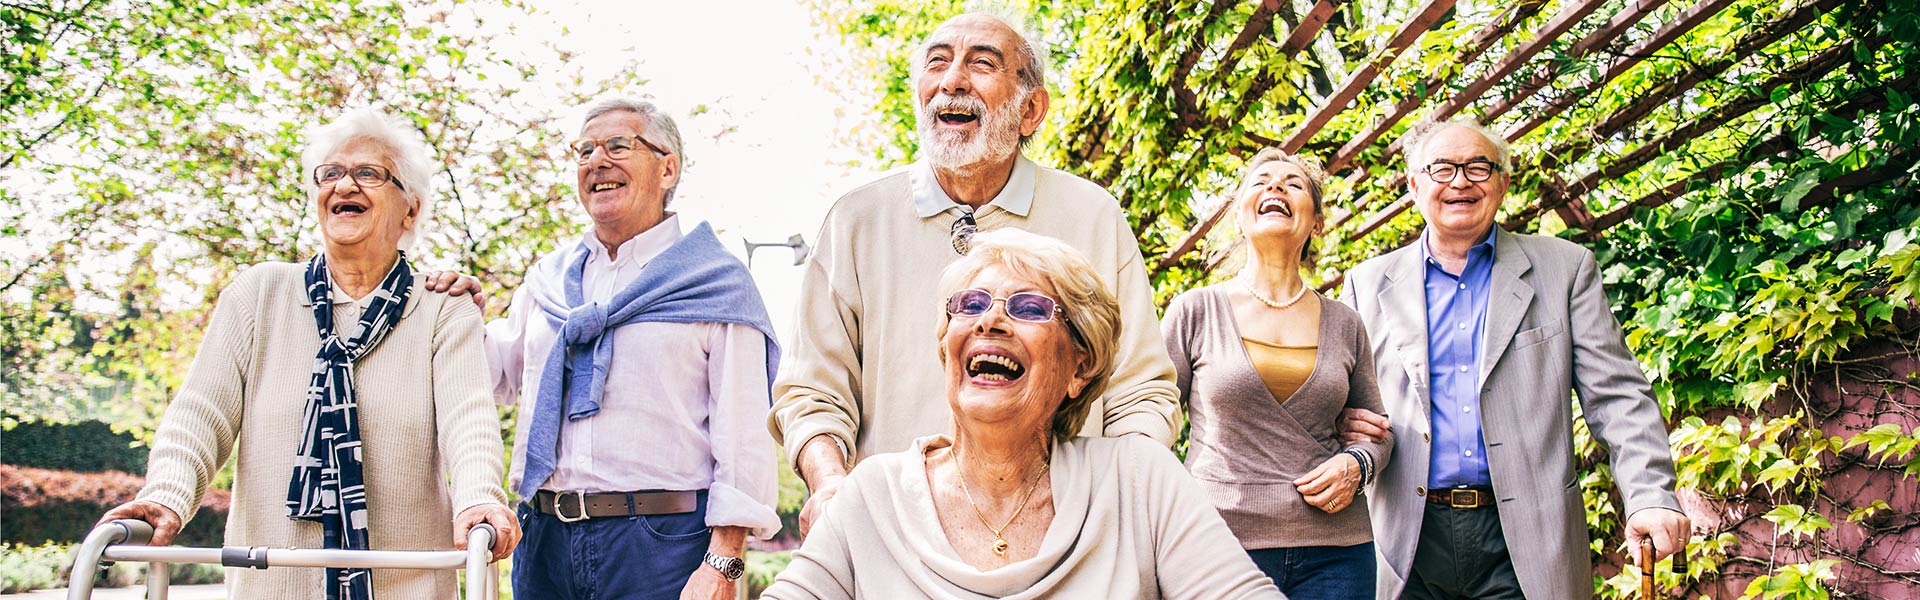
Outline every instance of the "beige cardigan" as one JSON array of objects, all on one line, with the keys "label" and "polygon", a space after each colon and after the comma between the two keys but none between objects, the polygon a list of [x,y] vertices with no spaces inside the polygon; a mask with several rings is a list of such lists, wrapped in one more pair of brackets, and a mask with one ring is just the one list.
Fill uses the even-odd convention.
[{"label": "beige cardigan", "polygon": [[[162,419],[149,460],[147,483],[137,498],[157,502],[190,520],[205,489],[231,453],[237,460],[232,507],[225,527],[227,545],[321,548],[321,525],[287,518],[285,498],[302,429],[305,392],[320,343],[304,288],[304,264],[268,263],[249,268],[223,291],[189,374]],[[387,550],[451,550],[453,514],[481,503],[504,503],[502,442],[485,371],[479,311],[468,300],[425,291],[417,278],[407,308],[387,338],[354,365],[372,548]],[[264,570],[227,569],[227,595],[234,598],[309,599],[322,596],[322,569],[283,568]],[[385,598],[453,598],[456,593],[453,571],[375,570],[375,594]],[[365,305],[337,295],[333,310],[343,336],[351,331]]]},{"label": "beige cardigan", "polygon": [[[774,386],[770,429],[794,465],[801,447],[816,435],[826,434],[844,444],[855,460],[867,455],[900,451],[917,438],[952,430],[936,336],[946,298],[937,281],[941,271],[960,257],[952,248],[948,230],[957,217],[952,211],[921,218],[913,201],[917,190],[931,194],[930,169],[918,164],[889,174],[842,196],[829,211],[806,266],[794,332]],[[1081,252],[1111,287],[1122,307],[1114,372],[1100,401],[1093,406],[1080,435],[1143,434],[1169,447],[1174,441],[1177,401],[1173,371],[1160,336],[1151,288],[1136,240],[1116,199],[1096,184],[1020,157],[1004,197],[1028,190],[1031,202],[1022,215],[994,201],[975,213],[980,232],[1012,227],[1059,239]]]},{"label": "beige cardigan", "polygon": [[1315,546],[1352,546],[1373,540],[1367,504],[1359,500],[1332,514],[1309,505],[1291,483],[1349,447],[1371,454],[1377,468],[1387,468],[1394,442],[1342,444],[1336,426],[1343,408],[1361,408],[1385,415],[1375,376],[1371,344],[1359,315],[1347,306],[1322,297],[1318,347],[1313,372],[1285,403],[1274,397],[1248,357],[1225,289],[1218,284],[1185,292],[1171,301],[1162,327],[1176,368],[1178,386],[1190,405],[1191,431],[1186,463],[1246,549]]},{"label": "beige cardigan", "polygon": [[984,573],[960,560],[940,527],[925,471],[925,452],[952,444],[944,434],[916,440],[909,451],[872,456],[839,485],[837,495],[785,571],[761,597],[767,600],[937,598],[1184,599],[1284,598],[1241,548],[1197,484],[1166,449],[1145,437],[1099,438],[1077,437],[1055,447],[1050,475],[1056,512],[1036,556]]}]

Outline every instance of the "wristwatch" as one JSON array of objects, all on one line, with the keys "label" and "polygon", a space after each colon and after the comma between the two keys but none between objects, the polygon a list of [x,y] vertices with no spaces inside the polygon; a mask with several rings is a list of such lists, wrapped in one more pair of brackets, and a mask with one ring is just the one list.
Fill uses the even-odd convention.
[{"label": "wristwatch", "polygon": [[730,581],[738,581],[745,573],[745,561],[739,557],[720,556],[709,551],[704,554],[702,561],[718,570],[723,577]]}]

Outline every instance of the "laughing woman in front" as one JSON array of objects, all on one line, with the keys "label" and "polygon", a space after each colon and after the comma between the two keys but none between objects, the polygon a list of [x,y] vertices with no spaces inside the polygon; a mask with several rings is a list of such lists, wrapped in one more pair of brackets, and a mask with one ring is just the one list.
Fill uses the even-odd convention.
[{"label": "laughing woman in front", "polygon": [[[496,560],[511,554],[519,529],[501,488],[503,451],[483,354],[480,311],[470,302],[427,291],[414,276],[404,251],[417,237],[430,210],[432,165],[418,136],[406,125],[368,110],[349,114],[313,133],[303,154],[302,186],[318,218],[322,247],[305,263],[265,263],[249,267],[221,292],[190,370],[155,434],[145,485],[133,501],[112,510],[101,520],[138,519],[154,525],[153,545],[165,545],[193,515],[203,494],[231,453],[235,458],[233,496],[224,534],[229,545],[367,550],[444,550],[465,545],[467,529],[490,522],[501,536],[493,551]],[[453,571],[289,568],[268,570],[228,569],[228,597],[297,600],[455,598]]]},{"label": "laughing woman in front", "polygon": [[1251,160],[1230,209],[1246,245],[1247,264],[1234,279],[1181,294],[1170,304],[1162,324],[1182,395],[1190,409],[1191,429],[1187,463],[1250,556],[1287,596],[1297,599],[1373,599],[1375,563],[1370,522],[1361,489],[1385,464],[1393,442],[1341,445],[1335,423],[1345,407],[1385,413],[1374,378],[1371,347],[1358,313],[1309,289],[1301,275],[1309,243],[1324,227],[1321,168],[1313,161],[1266,148]]},{"label": "laughing woman in front", "polygon": [[945,369],[947,402],[953,416],[953,433],[919,438],[907,451],[875,456],[861,463],[840,485],[838,494],[785,571],[761,597],[774,600],[871,598],[1241,599],[1282,597],[1241,550],[1203,492],[1167,449],[1144,437],[1100,438],[1074,437],[1112,371],[1119,311],[1114,295],[1086,259],[1061,242],[1012,228],[977,235],[970,254],[946,268],[941,277],[947,317],[927,351],[938,351]]}]

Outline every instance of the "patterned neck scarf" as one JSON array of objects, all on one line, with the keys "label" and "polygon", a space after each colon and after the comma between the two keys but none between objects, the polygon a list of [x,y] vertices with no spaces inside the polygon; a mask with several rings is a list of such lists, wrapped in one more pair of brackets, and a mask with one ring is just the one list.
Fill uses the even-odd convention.
[{"label": "patterned neck scarf", "polygon": [[[332,286],[324,253],[311,259],[304,277],[321,343],[308,390],[303,420],[305,434],[300,443],[286,500],[290,518],[321,522],[325,549],[369,550],[367,527],[368,516],[362,472],[361,441],[357,418],[357,403],[353,379],[353,363],[375,347],[398,322],[409,299],[413,277],[403,252],[374,293],[351,338],[342,339],[336,331],[333,318]],[[328,568],[325,575],[327,600],[372,600],[372,586],[370,570]]]}]

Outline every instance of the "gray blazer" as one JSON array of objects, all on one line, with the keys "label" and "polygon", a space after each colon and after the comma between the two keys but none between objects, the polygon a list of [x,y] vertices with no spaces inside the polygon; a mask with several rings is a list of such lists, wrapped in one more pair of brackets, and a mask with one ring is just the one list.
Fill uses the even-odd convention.
[{"label": "gray blazer", "polygon": [[[1611,312],[1591,251],[1554,237],[1512,234],[1495,228],[1496,244],[1480,373],[1483,432],[1502,528],[1521,587],[1528,598],[1591,598],[1593,591],[1585,516],[1573,447],[1573,415],[1569,392],[1575,392],[1592,435],[1606,450],[1628,514],[1653,506],[1680,510],[1672,491],[1675,479],[1664,421],[1640,366],[1624,344],[1621,328]],[[1349,272],[1341,300],[1358,310],[1371,336],[1379,387],[1399,442],[1369,501],[1379,553],[1378,597],[1397,598],[1408,580],[1422,522],[1431,448],[1427,329],[1422,252],[1417,242],[1359,265]]]}]

